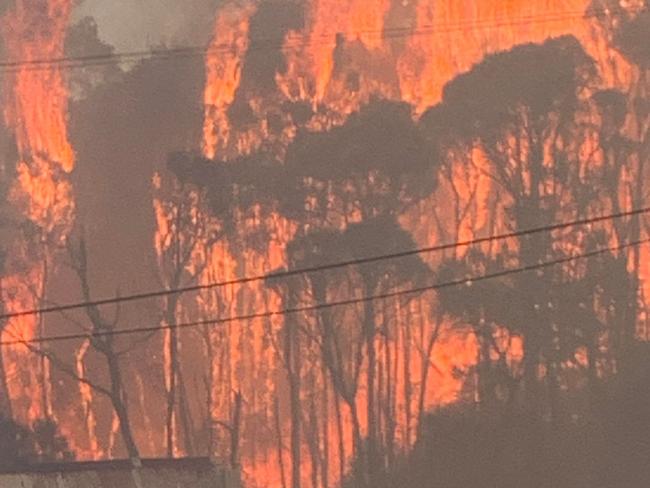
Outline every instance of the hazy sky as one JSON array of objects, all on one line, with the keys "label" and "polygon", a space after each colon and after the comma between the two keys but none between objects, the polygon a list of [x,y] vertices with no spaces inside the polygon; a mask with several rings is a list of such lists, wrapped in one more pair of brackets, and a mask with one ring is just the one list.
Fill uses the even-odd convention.
[{"label": "hazy sky", "polygon": [[101,39],[115,46],[118,51],[139,50],[163,43],[194,44],[206,42],[209,34],[216,7],[222,0],[83,0],[74,12],[77,19],[86,16],[93,16],[98,24]]}]

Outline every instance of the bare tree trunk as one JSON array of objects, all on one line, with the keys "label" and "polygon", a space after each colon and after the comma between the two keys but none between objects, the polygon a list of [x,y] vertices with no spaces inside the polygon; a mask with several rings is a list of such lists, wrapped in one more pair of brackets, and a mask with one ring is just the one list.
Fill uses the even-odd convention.
[{"label": "bare tree trunk", "polygon": [[[625,335],[626,340],[624,354],[624,358],[629,358],[633,356],[633,350],[637,337],[637,323],[639,315],[639,307],[638,307],[641,266],[641,250],[640,246],[635,246],[630,249],[633,254],[633,271],[630,275],[629,294],[629,316],[627,322],[627,329]],[[638,156],[638,164],[636,182],[634,190],[633,205],[633,210],[642,208],[644,204],[644,187],[645,157],[642,149]],[[630,242],[637,242],[641,240],[641,215],[637,214],[632,217],[632,224]]]},{"label": "bare tree trunk", "polygon": [[[13,415],[11,401],[8,388],[6,372],[4,361],[4,347],[0,347],[0,418],[13,419]],[[2,280],[0,280],[0,313],[5,313],[5,309],[3,299],[4,295],[2,285]],[[0,340],[4,338],[4,329],[7,324],[7,320],[0,320]],[[4,256],[0,252],[0,271],[3,271],[4,260]]]},{"label": "bare tree trunk", "polygon": [[407,449],[411,448],[412,442],[411,434],[412,418],[411,402],[412,394],[412,389],[410,364],[411,360],[411,343],[412,339],[411,332],[411,324],[414,323],[411,309],[409,306],[408,321],[402,326],[403,334],[403,366],[405,413],[405,440]]},{"label": "bare tree trunk", "polygon": [[166,438],[167,458],[174,458],[175,442],[175,424],[174,420],[175,410],[176,380],[175,369],[173,365],[173,361],[175,346],[171,345],[176,342],[175,339],[175,335],[173,330],[168,330],[168,351],[170,364],[168,368],[167,390],[166,401]]},{"label": "bare tree trunk", "polygon": [[[539,364],[545,336],[550,331],[550,326],[544,313],[545,307],[541,307],[540,303],[547,303],[544,299],[544,283],[539,279],[531,279],[526,277],[522,283],[522,294],[525,298],[525,302],[530,306],[529,315],[529,323],[525,331],[523,339],[524,346],[523,371],[525,394],[525,407],[530,414],[536,415],[540,413],[541,395],[541,387],[539,379]],[[522,229],[538,227],[545,223],[540,217],[539,177],[535,173],[531,178],[531,195],[527,197],[521,197],[522,201],[515,211],[517,228]],[[520,261],[524,266],[544,261],[546,252],[550,247],[549,236],[528,236],[521,239],[520,244]],[[531,168],[540,168],[543,160],[540,148],[532,143]]]},{"label": "bare tree trunk", "polygon": [[241,424],[242,418],[243,396],[238,390],[235,394],[234,410],[233,411],[231,437],[231,456],[230,463],[233,468],[239,467],[240,461],[240,456],[239,452],[240,448]]},{"label": "bare tree trunk", "polygon": [[[179,417],[183,431],[183,444],[186,455],[194,455],[193,433],[191,415],[187,401],[180,362],[180,339],[179,332],[176,326],[176,313],[178,305],[178,298],[175,294],[168,298],[165,313],[165,321],[169,328],[166,332],[167,336],[167,349],[166,353],[168,362],[165,373],[167,379],[166,390],[166,443],[167,455],[170,459],[175,456],[175,452],[178,446],[178,428],[177,421]],[[177,287],[180,281],[178,273],[172,281],[172,288]]]},{"label": "bare tree trunk", "polygon": [[475,336],[479,342],[477,362],[476,368],[477,372],[477,384],[479,408],[485,411],[489,411],[494,407],[495,397],[495,391],[492,370],[492,361],[491,357],[492,347],[492,335],[491,326],[486,323],[481,323],[481,319],[473,321],[478,323],[475,326]]},{"label": "bare tree trunk", "polygon": [[[110,390],[100,390],[109,396],[118,420],[125,447],[130,458],[139,458],[139,453],[132,432],[128,412],[128,403],[118,355],[114,349],[113,337],[107,335],[90,340],[93,347],[105,357],[109,374]],[[87,302],[92,302],[88,272],[87,251],[85,241],[82,235],[77,248],[70,247],[70,255],[79,280],[83,299]],[[117,318],[112,324],[105,320],[96,306],[90,305],[84,309],[92,325],[94,333],[105,333],[115,329]]]},{"label": "bare tree trunk", "polygon": [[367,369],[366,373],[367,385],[367,464],[369,480],[374,480],[379,468],[377,437],[376,392],[375,390],[376,370],[376,360],[375,337],[376,333],[375,326],[375,318],[374,305],[372,301],[366,301],[364,307],[364,323],[367,358]]},{"label": "bare tree trunk", "polygon": [[[361,353],[362,345],[359,346],[359,353],[355,358],[353,381],[352,385],[347,382],[343,355],[337,339],[337,335],[332,323],[332,318],[326,309],[319,316],[322,337],[321,346],[321,352],[325,368],[329,371],[333,389],[335,393],[334,397],[339,443],[339,458],[340,478],[344,480],[345,472],[345,461],[344,430],[339,399],[343,400],[349,409],[352,421],[353,443],[353,457],[356,461],[356,466],[364,481],[368,477],[366,451],[363,446],[363,442],[356,400],[358,388],[358,379],[363,357]],[[312,276],[312,289],[314,297],[317,303],[326,303],[326,295],[325,281]],[[360,341],[365,342],[361,336]]]},{"label": "bare tree trunk", "polygon": [[214,435],[215,429],[213,412],[214,408],[214,396],[213,387],[215,380],[214,348],[211,339],[210,331],[207,327],[203,331],[203,337],[205,345],[206,358],[208,363],[207,372],[204,378],[206,393],[206,408],[205,421],[208,431],[206,455],[210,457],[214,454],[215,442]]},{"label": "bare tree trunk", "polygon": [[[13,417],[12,407],[9,393],[3,355],[4,351],[4,347],[0,347],[0,418],[12,419]],[[2,328],[0,328],[0,338],[2,335]]]},{"label": "bare tree trunk", "polygon": [[322,431],[323,439],[322,470],[321,476],[322,480],[322,488],[329,488],[329,471],[330,467],[329,444],[330,440],[329,435],[329,387],[326,368],[324,364],[322,364],[322,381],[324,386],[322,412],[323,420],[322,424],[323,432]]},{"label": "bare tree trunk", "polygon": [[[384,411],[385,447],[387,461],[389,466],[393,465],[395,457],[395,436],[396,426],[395,411],[396,411],[394,402],[395,398],[394,389],[397,379],[393,377],[393,360],[391,356],[390,335],[387,316],[384,313],[383,322],[383,340],[385,371],[385,397],[382,401],[384,408],[379,410]],[[383,469],[385,464],[383,452],[380,461]]]},{"label": "bare tree trunk", "polygon": [[173,295],[168,298],[165,314],[165,320],[169,328],[166,332],[167,338],[167,359],[168,361],[166,374],[167,378],[166,393],[166,443],[167,457],[172,459],[175,455],[176,441],[176,427],[175,423],[178,367],[178,333],[175,326],[176,318],[177,297]]},{"label": "bare tree trunk", "polygon": [[368,478],[369,472],[368,465],[369,467],[367,450],[363,444],[363,439],[361,433],[361,427],[356,402],[352,399],[347,402],[352,419],[353,437],[353,453],[357,463],[357,474],[360,478],[359,481],[363,487],[368,486],[369,482]]},{"label": "bare tree trunk", "polygon": [[[166,445],[168,458],[173,458],[177,447],[176,404],[178,392],[179,368],[179,341],[178,330],[176,326],[176,315],[180,296],[175,293],[167,297],[164,313],[164,318],[169,328],[166,332],[167,336],[167,358],[169,362],[167,366],[166,417]],[[176,231],[173,236],[172,258],[172,275],[168,283],[168,289],[175,289],[179,287],[184,266],[182,255],[180,234],[182,226],[183,203],[176,209],[175,222]]]},{"label": "bare tree trunk", "polygon": [[[180,366],[181,338],[176,324],[181,295],[173,292],[179,289],[184,282],[188,284],[194,282],[205,270],[208,260],[198,265],[189,266],[194,257],[194,252],[199,245],[208,255],[212,253],[213,238],[205,233],[206,219],[203,213],[200,193],[180,182],[176,182],[170,193],[162,195],[158,188],[154,197],[155,202],[164,204],[165,234],[162,239],[165,243],[158,250],[160,280],[165,288],[171,292],[164,303],[162,318],[166,323],[167,327],[163,346],[165,390],[165,447],[169,458],[174,457],[179,449],[179,428],[182,429],[183,449],[186,454],[193,455],[195,451],[193,424]],[[206,333],[206,342],[210,341],[210,335]],[[215,398],[211,398],[208,403],[213,404]],[[209,396],[215,395],[210,391]]]},{"label": "bare tree trunk", "polygon": [[375,344],[376,350],[376,383],[375,387],[376,409],[376,460],[378,464],[383,458],[383,450],[387,434],[388,411],[390,399],[388,395],[388,390],[387,386],[389,373],[386,368],[386,362],[385,337],[380,337],[378,343]]},{"label": "bare tree trunk", "polygon": [[284,457],[283,440],[280,417],[279,400],[276,395],[274,403],[274,419],[277,442],[278,460],[280,472],[281,480],[281,484],[282,488],[287,488],[286,477],[284,463]]},{"label": "bare tree trunk", "polygon": [[343,480],[345,476],[345,464],[346,458],[345,454],[344,433],[344,429],[343,425],[340,401],[338,395],[335,395],[334,399],[336,419],[337,424],[338,444],[339,466],[339,479]]},{"label": "bare tree trunk", "polygon": [[309,406],[309,437],[308,444],[311,460],[311,468],[312,488],[318,488],[320,456],[319,449],[319,438],[318,434],[319,430],[316,409],[313,397],[312,395]]},{"label": "bare tree trunk", "polygon": [[[51,384],[50,366],[49,361],[45,356],[41,356],[40,361],[40,370],[42,412],[44,417],[48,419],[52,417],[52,403],[50,394]],[[46,298],[49,268],[48,263],[47,252],[45,252],[43,259],[41,288],[38,293],[37,301],[40,309],[44,307],[46,303]],[[39,337],[45,337],[45,314],[38,314],[38,323]]]},{"label": "bare tree trunk", "polygon": [[[427,345],[425,350],[422,351],[421,366],[422,370],[420,384],[421,384],[419,392],[417,426],[418,432],[422,432],[424,416],[426,395],[429,373],[431,367],[431,358],[435,344],[437,340],[442,322],[442,318],[440,313],[438,310],[437,314],[435,327],[429,336]],[[424,322],[424,318],[422,314],[420,314],[420,320]]]},{"label": "bare tree trunk", "polygon": [[300,343],[297,324],[295,322],[296,317],[289,316],[285,318],[285,336],[284,353],[289,385],[291,424],[291,449],[292,471],[292,488],[300,488],[301,484],[301,420],[302,412],[300,398],[301,381],[300,376],[301,372],[300,349]]},{"label": "bare tree trunk", "polygon": [[134,459],[139,458],[139,453],[131,430],[128,412],[126,393],[125,394],[119,363],[115,354],[110,354],[106,356],[107,358],[108,367],[111,383],[111,398],[115,412],[118,418],[121,432],[129,458]]},{"label": "bare tree trunk", "polygon": [[182,369],[179,364],[178,376],[179,402],[180,417],[182,423],[184,440],[185,454],[191,457],[195,455],[194,446],[194,436],[193,423],[184,381]]}]

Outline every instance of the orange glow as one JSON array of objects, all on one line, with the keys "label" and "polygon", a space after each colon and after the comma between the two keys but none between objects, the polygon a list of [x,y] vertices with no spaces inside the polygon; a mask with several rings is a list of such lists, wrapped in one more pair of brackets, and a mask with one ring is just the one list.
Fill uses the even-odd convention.
[{"label": "orange glow", "polygon": [[[443,85],[490,53],[568,33],[576,35],[599,61],[614,57],[603,40],[594,38],[594,24],[582,16],[589,0],[475,0],[419,0],[404,25],[410,26],[391,40],[387,28],[394,0],[311,0],[305,3],[305,27],[287,34],[282,44],[287,70],[276,74],[277,92],[263,101],[258,94],[241,93],[243,64],[251,45],[250,26],[257,4],[254,0],[224,3],[216,13],[212,39],[205,60],[204,112],[201,151],[206,159],[227,160],[249,153],[263,142],[277,143],[280,155],[298,129],[286,116],[276,141],[263,118],[287,101],[306,101],[316,113],[304,126],[323,130],[344,122],[349,114],[374,96],[411,103],[415,116],[441,99]],[[189,400],[191,413],[208,417],[206,430],[215,431],[207,447],[211,454],[224,456],[230,447],[226,425],[233,413],[233,392],[243,393],[241,452],[246,479],[256,486],[280,486],[280,460],[290,478],[289,444],[291,424],[287,376],[281,339],[286,319],[278,315],[178,332],[181,361],[188,371],[202,361]],[[49,250],[35,256],[26,242],[16,241],[2,288],[7,313],[37,307],[44,297],[35,292],[46,288],[43,264],[66,239],[74,220],[75,204],[69,174],[76,165],[66,126],[68,95],[63,75],[57,68],[39,71],[25,67],[6,75],[4,120],[15,136],[19,157],[11,201],[38,230],[38,242]],[[425,295],[407,304],[386,300],[375,324],[386,328],[374,341],[378,363],[377,390],[394,411],[377,411],[382,428],[394,421],[397,450],[406,451],[415,440],[419,407],[429,410],[457,401],[464,392],[462,375],[476,365],[477,341],[471,332],[441,316],[435,324],[435,296]],[[154,244],[160,280],[168,288],[187,284],[172,281],[176,271],[190,284],[206,285],[270,272],[287,266],[286,248],[298,226],[276,212],[255,208],[234,216],[238,230],[219,240],[225,225],[213,217],[197,192],[177,187],[167,188],[160,174],[153,175]],[[300,314],[303,363],[299,373],[301,383],[303,484],[308,487],[318,466],[312,460],[313,449],[329,451],[329,471],[315,475],[322,485],[334,486],[340,479],[339,463],[348,469],[353,458],[352,412],[356,406],[362,435],[369,431],[367,360],[361,361],[357,392],[348,406],[334,390],[330,376],[321,368],[321,351],[313,336],[319,333],[314,314]],[[444,240],[431,214],[457,215],[448,233],[458,240],[472,239],[492,221],[488,209],[493,192],[485,155],[476,149],[470,156],[474,165],[455,164],[438,190],[439,204],[435,197],[422,203],[417,215],[402,216],[403,225],[423,247]],[[63,57],[63,42],[73,0],[17,0],[2,21],[2,33],[10,60],[32,60]],[[260,281],[192,292],[181,297],[177,308],[161,322],[217,319],[283,309],[285,295]],[[48,370],[18,347],[5,355],[12,399],[18,413],[30,421],[49,412],[41,399]],[[113,415],[106,445],[98,441],[93,392],[87,385],[79,384],[88,448],[79,452],[82,457],[119,456],[120,448],[118,417]],[[138,374],[134,380],[143,423],[133,428],[153,454],[164,453],[162,425],[148,416],[144,379]],[[229,109],[240,94],[260,120],[239,132],[229,118]],[[7,330],[26,339],[38,336],[39,317],[11,321]],[[172,335],[167,329],[162,342],[162,386],[170,390],[172,363],[168,351]],[[173,414],[173,454],[185,455],[182,413]],[[341,314],[348,342],[360,341],[354,334],[361,308]],[[88,341],[76,351],[75,372],[82,378],[87,376]],[[516,338],[512,338],[511,361],[521,360],[522,344]],[[349,298],[350,290],[327,290],[327,300]],[[428,338],[438,330],[440,336],[431,351],[426,351]],[[615,77],[602,62],[605,82],[614,85]],[[279,449],[274,429],[276,400],[278,404]],[[347,221],[360,220],[359,214],[350,214]],[[452,205],[469,211],[454,213]],[[64,432],[79,432],[67,425]]]},{"label": "orange glow", "polygon": [[[318,103],[323,100],[333,75],[335,60],[336,36],[340,35],[348,42],[360,41],[368,50],[377,50],[383,47],[382,33],[384,28],[384,18],[390,6],[390,2],[386,0],[316,0],[311,3],[310,16],[311,26],[306,37],[308,44],[307,55],[310,65],[310,73],[315,83],[315,99]],[[288,49],[292,49],[291,43],[288,43]]]},{"label": "orange glow", "polygon": [[[68,95],[61,71],[56,69],[34,70],[27,65],[19,68],[7,78],[12,86],[10,98],[5,101],[5,117],[7,124],[14,129],[19,152],[25,158],[44,158],[54,167],[58,167],[68,173],[74,168],[74,154],[68,139],[66,120]],[[57,59],[63,56],[64,39],[72,5],[70,0],[15,0],[15,6],[3,18],[2,31],[9,60],[26,61],[26,62],[47,59]]]},{"label": "orange glow", "polygon": [[[0,21],[0,31],[4,40],[6,56],[9,60],[27,63],[7,72],[5,79],[4,102],[4,121],[13,132],[19,159],[16,163],[17,177],[10,194],[11,203],[38,229],[37,243],[19,239],[13,244],[8,271],[15,274],[3,277],[4,302],[8,311],[39,307],[44,297],[50,254],[64,242],[72,224],[75,206],[70,182],[67,175],[74,168],[74,154],[68,139],[67,124],[67,111],[68,95],[62,72],[57,69],[38,70],[28,64],[33,61],[61,58],[64,53],[64,39],[72,5],[71,0],[17,0]],[[26,382],[10,381],[9,388],[13,400],[27,407],[16,410],[26,421],[50,415],[49,382],[49,365],[36,359],[21,348],[15,348],[5,355],[8,369],[27,369],[37,377]],[[27,338],[37,336],[38,317],[27,317],[9,322],[5,333]]]},{"label": "orange glow", "polygon": [[445,84],[457,74],[468,70],[488,53],[509,49],[515,45],[531,42],[541,42],[548,38],[570,33],[584,41],[587,48],[598,59],[607,59],[612,53],[602,51],[603,46],[596,41],[593,32],[593,20],[583,17],[590,3],[586,0],[512,0],[506,1],[476,0],[469,9],[467,4],[451,0],[420,0],[417,5],[417,18],[413,36],[398,63],[398,69],[402,99],[411,103],[421,111],[439,101]]},{"label": "orange glow", "polygon": [[241,78],[242,62],[248,48],[249,40],[249,19],[255,9],[252,2],[246,1],[239,5],[230,3],[219,9],[216,18],[213,38],[206,57],[206,79],[204,95],[205,116],[204,121],[203,153],[209,158],[213,158],[218,150],[227,145],[230,135],[230,127],[227,114],[227,109],[234,100]]},{"label": "orange glow", "polygon": [[[89,443],[88,448],[81,453],[81,456],[93,459],[99,459],[103,454],[97,437],[96,428],[96,420],[93,408],[93,390],[87,383],[79,382],[78,386],[82,404],[82,409],[85,427]],[[75,368],[77,376],[83,379],[87,379],[85,360],[90,346],[90,340],[85,340],[75,354]]]},{"label": "orange glow", "polygon": [[[284,100],[309,102],[316,113],[306,125],[313,130],[325,130],[342,122],[372,95],[411,103],[416,115],[439,101],[445,84],[460,73],[469,70],[487,54],[529,42],[543,42],[546,38],[571,33],[581,39],[595,59],[608,61],[613,55],[596,36],[593,22],[583,16],[589,0],[477,1],[471,4],[449,0],[418,0],[411,20],[400,19],[396,24],[411,26],[411,30],[386,31],[391,2],[387,0],[311,0],[305,3],[305,25],[302,30],[287,32],[284,43],[286,70],[276,74],[277,99],[259,100],[242,93],[261,120],[266,110]],[[244,409],[243,432],[256,432],[261,418],[266,420],[268,436],[242,446],[242,462],[247,480],[258,486],[280,486],[280,459],[268,425],[274,423],[273,401],[279,397],[285,478],[290,482],[290,413],[285,370],[281,357],[281,345],[268,343],[269,337],[280,336],[285,320],[277,316],[268,322],[260,320],[229,324],[206,332],[212,353],[212,418],[226,418],[232,409],[231,390],[241,390],[248,402]],[[477,343],[472,333],[443,321],[439,339],[428,358],[423,357],[427,338],[437,327],[427,318],[435,315],[430,297],[422,297],[407,307],[399,307],[389,343],[377,338],[375,346],[382,370],[382,394],[390,397],[389,386],[395,390],[396,443],[404,449],[413,441],[420,393],[426,410],[458,400],[464,383],[456,373],[470,370],[476,363]],[[205,157],[224,160],[247,153],[269,136],[264,128],[234,133],[227,112],[241,83],[241,64],[248,45],[247,35],[252,6],[221,8],[215,24],[215,38],[234,45],[232,53],[206,57],[205,120],[202,148]],[[199,283],[208,283],[258,274],[285,266],[285,246],[293,237],[294,226],[275,215],[264,216],[255,211],[255,216],[237,216],[240,225],[236,239],[196,250],[194,268],[204,267]],[[458,213],[457,228],[450,235],[459,240],[472,239],[491,222],[490,199],[493,192],[485,155],[476,149],[470,156],[474,165],[456,164],[438,195],[456,195],[436,210],[434,200],[423,202],[419,215],[402,216],[404,227],[412,231],[419,245],[428,246],[442,238],[429,215],[434,211]],[[329,484],[339,482],[339,461],[349,468],[353,447],[352,419],[347,405],[338,398],[343,426],[342,439],[338,438],[334,392],[326,375],[314,372],[305,359],[300,402],[305,413],[301,448],[303,484],[310,485],[314,475],[309,442],[315,442],[330,455]],[[263,284],[255,283],[198,293],[196,301],[199,318],[254,313],[282,308],[281,294],[268,291]],[[251,220],[272,235],[265,250],[253,251],[242,244]],[[367,432],[365,363],[361,371],[356,402],[362,433]],[[327,394],[329,403],[319,415],[325,423],[316,434],[309,420],[309,409],[314,397],[321,407]],[[511,337],[509,360],[521,360],[521,341]],[[303,354],[318,365],[318,349],[313,350],[306,335]],[[296,128],[286,127],[284,145],[290,142]],[[407,339],[405,327],[423,331]],[[425,368],[430,371],[425,385],[419,384]],[[214,445],[217,452],[227,449],[227,445]],[[169,226],[159,219],[159,232]],[[343,446],[343,459],[339,459],[339,440]],[[458,258],[467,250],[458,249]],[[607,82],[615,78],[605,74]]]}]

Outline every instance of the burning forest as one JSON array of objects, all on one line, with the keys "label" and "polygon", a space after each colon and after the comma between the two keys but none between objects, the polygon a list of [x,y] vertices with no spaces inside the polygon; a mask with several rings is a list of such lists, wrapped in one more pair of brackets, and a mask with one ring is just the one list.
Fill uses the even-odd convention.
[{"label": "burning forest", "polygon": [[192,0],[173,40],[170,26],[160,26],[160,42],[143,51],[119,52],[103,34],[103,21],[77,14],[93,0],[5,0],[0,7],[0,356],[0,459],[0,468],[38,461],[210,457],[241,472],[243,486],[264,488],[525,486],[646,487],[650,474],[649,194],[645,184],[649,169],[650,7],[646,1],[586,0],[222,0],[213,2],[211,22],[190,18],[210,2]]}]

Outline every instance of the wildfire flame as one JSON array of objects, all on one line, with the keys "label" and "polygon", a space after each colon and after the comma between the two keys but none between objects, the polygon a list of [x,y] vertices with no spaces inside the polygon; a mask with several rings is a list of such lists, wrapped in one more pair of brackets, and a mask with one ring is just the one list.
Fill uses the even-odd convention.
[{"label": "wildfire flame", "polygon": [[205,116],[204,121],[203,153],[209,158],[213,158],[219,149],[228,143],[230,132],[230,126],[227,114],[227,110],[234,100],[241,78],[242,62],[247,50],[249,42],[249,20],[254,11],[254,4],[248,1],[240,5],[228,4],[218,11],[215,22],[214,35],[206,57],[206,81],[204,95]]},{"label": "wildfire flame", "polygon": [[[612,52],[594,34],[593,20],[585,17],[588,0],[525,0],[460,2],[452,0],[419,0],[401,19],[394,20],[395,0],[306,0],[304,29],[288,31],[282,41],[286,67],[276,75],[277,92],[267,101],[242,92],[243,62],[251,46],[251,20],[258,10],[257,1],[228,2],[217,10],[212,40],[205,58],[204,118],[201,151],[206,158],[226,160],[253,151],[270,133],[264,124],[239,131],[230,120],[229,109],[240,94],[260,118],[284,101],[308,102],[316,114],[306,126],[323,129],[339,123],[373,95],[410,103],[415,116],[439,100],[445,83],[479,62],[486,54],[568,33],[576,35],[603,66],[607,82],[626,75],[626,70],[611,74]],[[72,7],[72,0],[17,0],[0,23],[8,59],[22,64],[6,74],[4,121],[14,134],[19,157],[10,200],[36,230],[38,245],[47,251],[34,252],[27,238],[15,240],[7,275],[2,277],[3,301],[8,312],[34,308],[44,301],[48,269],[55,261],[56,248],[64,243],[74,220],[75,204],[69,176],[76,163],[67,132],[68,94],[63,73],[54,66],[36,71],[33,61],[63,57],[65,33]],[[233,412],[233,391],[241,392],[246,400],[242,422],[242,461],[248,477],[258,485],[280,485],[280,460],[288,471],[288,459],[281,439],[288,439],[290,430],[285,369],[275,338],[285,325],[282,317],[203,328],[197,335],[180,339],[203,347],[209,361],[206,386],[211,430],[227,423]],[[286,266],[286,247],[295,234],[296,225],[274,213],[255,209],[239,218],[238,236],[229,240],[217,239],[221,223],[208,216],[199,194],[176,188],[169,193],[188,197],[183,206],[167,197],[160,175],[154,176],[154,209],[157,226],[154,242],[160,271],[169,279],[169,262],[180,268],[180,273],[202,285],[271,271]],[[420,396],[426,409],[455,401],[464,385],[454,373],[474,366],[478,347],[472,333],[460,334],[444,322],[432,353],[432,365],[421,359],[429,334],[441,324],[433,322],[435,301],[429,296],[408,304],[386,303],[383,313],[418,331],[410,337],[402,326],[389,339],[377,338],[375,345],[382,368],[382,394],[395,396],[396,442],[405,450],[413,441]],[[310,453],[316,448],[330,452],[329,471],[315,476],[323,485],[339,481],[338,465],[349,467],[353,452],[352,414],[335,393],[325,373],[304,368],[298,373],[304,385],[301,401],[306,406],[301,451],[304,461],[303,477],[306,483],[320,467],[312,464]],[[282,309],[282,294],[271,291],[261,282],[191,293],[163,320],[167,324],[196,316],[203,319]],[[28,421],[50,414],[48,368],[19,348],[6,355],[12,401]],[[486,223],[490,183],[480,172],[465,174],[458,168],[450,179],[462,199],[475,198],[478,210],[461,222],[458,239],[466,239]],[[106,447],[97,442],[92,390],[83,384],[79,390],[92,457],[116,452],[119,423],[114,415]],[[425,206],[417,216],[404,216],[403,223],[423,246],[439,239]],[[38,336],[41,317],[15,319],[4,331],[28,339]],[[171,331],[166,330],[163,343],[164,387],[172,389]],[[242,244],[248,232],[262,225],[272,238],[256,249]],[[363,435],[369,430],[366,416],[367,386],[361,381],[356,402]],[[184,455],[179,429],[182,419],[173,414],[173,454]],[[76,374],[85,378],[88,345],[86,341],[76,353]],[[211,438],[210,450],[217,452],[227,448],[223,431]],[[152,433],[147,415],[139,432],[149,432],[150,449],[160,448]],[[280,144],[287,144],[297,129],[293,125],[283,129]],[[145,410],[143,378],[137,377],[140,407]],[[425,385],[410,382],[431,368],[432,373]],[[198,348],[186,346],[178,351],[189,361]],[[317,357],[317,346],[304,344],[304,355]],[[176,259],[182,247],[187,261]],[[277,432],[268,432],[277,420]],[[480,167],[481,154],[473,156]],[[170,287],[180,284],[163,280]]]},{"label": "wildfire flame", "polygon": [[[489,0],[472,1],[472,7],[450,0],[423,0],[418,2],[416,26],[402,57],[398,60],[398,69],[402,98],[421,110],[438,102],[445,84],[457,74],[468,70],[488,53],[509,49],[515,45],[530,42],[541,42],[548,38],[570,33],[580,38],[586,38],[591,20],[584,17],[590,2],[586,0],[555,0],[494,2]],[[593,42],[588,38],[587,46]]]},{"label": "wildfire flame", "polygon": [[[468,4],[451,0],[418,0],[412,19],[400,22],[411,29],[386,27],[392,3],[387,0],[310,0],[305,7],[305,28],[300,31],[290,31],[284,40],[285,71],[276,75],[278,91],[284,99],[310,102],[316,112],[311,128],[325,128],[341,122],[372,95],[409,102],[417,114],[440,100],[443,86],[456,75],[469,69],[487,54],[530,42],[542,42],[548,38],[569,33],[576,35],[594,57],[608,67],[603,71],[610,84],[616,78],[611,71],[613,54],[595,34],[594,21],[584,15],[590,2],[586,0],[553,0],[497,2],[482,0]],[[241,82],[241,59],[247,43],[240,37],[246,33],[252,9],[239,13],[239,21],[224,22],[224,17],[237,12],[230,6],[217,15],[216,38],[229,39],[235,47],[232,56],[222,56],[220,69],[213,56],[206,56],[206,117],[203,147],[206,157],[228,159],[226,153],[219,150],[227,146],[232,136],[225,108],[232,102]],[[443,326],[441,337],[433,352],[435,370],[423,393],[427,408],[455,401],[463,385],[452,373],[474,365],[478,348],[473,336],[455,333]],[[469,239],[486,223],[491,181],[477,170],[469,176],[456,168],[452,182],[461,199],[475,198],[477,210],[460,224],[458,239]],[[277,468],[281,455],[275,457],[270,446],[262,453],[244,449],[244,468],[254,482],[279,485],[281,476]],[[397,439],[403,445],[413,442],[413,414],[417,409],[417,391],[408,399],[399,393]],[[223,246],[206,268],[208,280],[230,279],[238,264],[233,254]],[[258,311],[265,309],[257,300],[242,300],[237,290],[231,290],[230,295],[203,301],[205,314],[214,303],[230,303],[227,309]],[[334,459],[337,452],[335,407],[331,402],[324,416],[329,422],[318,435],[321,443],[329,442],[328,449]],[[407,228],[413,228],[420,244],[430,245],[436,234],[430,222],[418,222],[407,216],[404,223]],[[415,351],[408,361],[397,353],[396,367],[418,377],[425,366]],[[310,465],[308,440],[303,438],[303,482],[308,482],[316,467]],[[248,271],[254,274],[265,271],[264,258],[246,250],[243,262],[261,264]],[[244,426],[253,424],[256,416],[273,417],[267,409],[246,408]],[[314,378],[310,393],[304,393],[303,403],[307,406],[311,393],[328,391],[327,380]],[[227,345],[230,368],[245,361],[242,351]],[[349,462],[352,451],[352,437],[349,431],[344,434],[344,463]],[[434,314],[420,312],[421,330],[430,331],[436,326],[427,319]],[[278,257],[293,235],[279,232]],[[287,393],[277,380],[266,387],[282,397]],[[231,344],[246,326],[238,324],[243,329],[219,337]],[[241,155],[250,152],[260,141],[247,139],[250,145],[238,148]],[[213,393],[223,397],[217,404],[228,410],[229,400],[222,389]],[[390,361],[392,353],[377,342],[382,361]],[[256,378],[261,366],[252,361],[246,374]],[[366,399],[362,384],[358,400],[359,411],[364,411]],[[284,411],[281,435],[288,438],[288,415]],[[396,351],[405,347],[405,338],[397,337],[391,347]],[[397,377],[396,391],[405,392],[404,377]],[[254,334],[258,334],[265,325],[250,322]],[[473,156],[479,169],[485,160],[480,153]],[[513,359],[521,347],[515,339],[512,348]],[[343,409],[344,424],[352,425],[348,413]],[[408,323],[406,311],[400,310],[401,323]],[[277,358],[270,357],[274,368],[282,370]],[[350,73],[355,74],[359,82],[350,86]],[[257,339],[254,343],[255,354],[262,354]],[[261,296],[265,291],[256,288],[252,296]],[[367,421],[362,413],[360,420],[365,430]],[[423,299],[419,309],[428,307],[427,300]],[[260,106],[259,101],[250,99],[251,105]],[[616,74],[626,76],[625,67]],[[247,388],[239,380],[237,388]]]},{"label": "wildfire flame", "polygon": [[[17,177],[10,194],[11,201],[36,230],[36,236],[25,236],[14,243],[7,268],[10,274],[2,279],[5,309],[10,312],[38,307],[45,298],[46,280],[53,253],[65,240],[73,221],[75,204],[68,175],[74,168],[75,158],[68,138],[67,123],[68,94],[62,71],[53,66],[38,70],[35,61],[61,58],[64,53],[64,40],[72,6],[71,0],[17,0],[2,19],[0,26],[8,61],[18,63],[5,74],[4,116],[5,124],[13,131],[19,159],[16,163]],[[18,412],[28,421],[51,414],[51,400],[42,390],[49,391],[48,365],[38,365],[33,355],[27,355],[23,349],[15,349],[5,356],[9,369],[29,369],[39,377],[26,382],[14,377],[9,386],[12,399],[29,405]],[[39,333],[37,328],[43,319],[37,317],[25,317],[9,321],[3,335],[11,334],[30,340]]]}]

